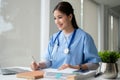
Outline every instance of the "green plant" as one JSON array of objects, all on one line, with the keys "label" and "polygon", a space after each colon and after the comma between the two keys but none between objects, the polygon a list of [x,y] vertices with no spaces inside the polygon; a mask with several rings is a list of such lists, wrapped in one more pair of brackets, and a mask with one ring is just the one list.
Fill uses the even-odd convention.
[{"label": "green plant", "polygon": [[98,54],[100,57],[102,61],[102,62],[109,63],[115,63],[120,57],[120,53],[116,51],[101,51],[99,52],[98,53]]}]

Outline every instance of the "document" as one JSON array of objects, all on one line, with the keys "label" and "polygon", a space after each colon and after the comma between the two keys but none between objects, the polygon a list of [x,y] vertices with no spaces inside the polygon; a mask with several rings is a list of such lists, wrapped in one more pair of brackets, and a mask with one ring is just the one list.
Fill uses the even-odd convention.
[{"label": "document", "polygon": [[90,77],[95,75],[96,74],[96,70],[90,70],[92,71],[85,70],[87,71],[80,70],[69,68],[62,70],[55,69],[49,68],[48,69],[44,69],[44,73],[45,71],[44,76],[46,78],[54,78],[52,79],[56,78],[54,79],[68,80],[66,79],[70,76],[73,76],[74,74],[75,78],[74,80],[77,80]]},{"label": "document", "polygon": [[44,69],[45,72],[51,72],[60,73],[64,73],[69,74],[73,73],[73,72],[78,70],[79,69],[67,68],[63,70],[61,70],[50,68]]},{"label": "document", "polygon": [[90,70],[86,71],[78,71],[73,73],[75,74],[68,76],[66,80],[85,80],[91,77],[94,77],[96,74],[96,70]]},{"label": "document", "polygon": [[45,78],[55,78],[59,79],[57,78],[66,79],[67,76],[73,75],[73,72],[78,70],[76,69],[69,68],[62,70],[55,69],[50,68],[42,70],[45,72],[44,75]]}]

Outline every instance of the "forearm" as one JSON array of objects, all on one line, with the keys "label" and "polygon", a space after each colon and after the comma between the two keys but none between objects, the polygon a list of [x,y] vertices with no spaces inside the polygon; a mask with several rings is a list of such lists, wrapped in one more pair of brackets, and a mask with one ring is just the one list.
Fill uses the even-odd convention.
[{"label": "forearm", "polygon": [[99,63],[86,63],[87,68],[90,70],[95,70],[99,67]]},{"label": "forearm", "polygon": [[74,66],[70,65],[70,68],[79,69],[80,71],[80,69],[84,70],[88,70],[88,66],[85,64],[81,64],[83,65],[78,65]]},{"label": "forearm", "polygon": [[59,69],[64,69],[68,67],[71,68],[77,69],[81,70],[79,69],[84,70],[94,70],[98,68],[99,66],[99,64],[97,63],[88,63],[84,64],[78,65],[75,66],[67,64],[62,65]]},{"label": "forearm", "polygon": [[71,68],[81,70],[79,69],[85,70],[89,69],[88,68],[86,64],[78,65],[76,65],[72,66],[74,65],[65,64],[59,67],[60,70],[67,68]]},{"label": "forearm", "polygon": [[79,66],[79,69],[86,70],[96,70],[99,66],[99,64],[97,63],[85,63],[87,64],[83,64]]}]

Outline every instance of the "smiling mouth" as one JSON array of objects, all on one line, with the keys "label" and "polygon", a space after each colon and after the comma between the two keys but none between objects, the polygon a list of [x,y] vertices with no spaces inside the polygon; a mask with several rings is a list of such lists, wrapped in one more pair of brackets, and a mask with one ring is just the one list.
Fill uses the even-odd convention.
[{"label": "smiling mouth", "polygon": [[64,24],[59,24],[58,26],[60,29],[63,25]]}]

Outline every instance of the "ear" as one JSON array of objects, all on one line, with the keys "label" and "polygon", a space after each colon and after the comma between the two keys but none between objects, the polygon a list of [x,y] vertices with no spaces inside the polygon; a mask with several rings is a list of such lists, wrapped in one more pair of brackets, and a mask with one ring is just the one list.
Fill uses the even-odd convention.
[{"label": "ear", "polygon": [[71,21],[73,16],[71,13],[69,16],[69,20]]}]

